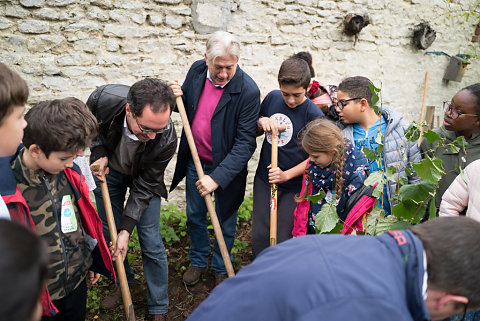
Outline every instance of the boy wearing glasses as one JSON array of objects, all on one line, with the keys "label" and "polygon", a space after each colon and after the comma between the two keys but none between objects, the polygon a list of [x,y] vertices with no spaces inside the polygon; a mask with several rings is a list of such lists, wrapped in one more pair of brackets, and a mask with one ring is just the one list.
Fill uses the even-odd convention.
[{"label": "boy wearing glasses", "polygon": [[[368,78],[360,76],[345,78],[339,85],[337,97],[336,110],[339,114],[340,119],[345,125],[343,132],[344,137],[355,143],[356,148],[361,150],[364,147],[376,151],[379,145],[376,141],[376,137],[380,131],[384,137],[383,141],[384,147],[379,158],[370,162],[370,171],[372,172],[394,166],[400,169],[400,175],[408,178],[408,183],[414,183],[418,181],[418,177],[410,177],[406,175],[405,168],[408,164],[420,160],[420,155],[416,143],[408,143],[404,136],[405,130],[407,126],[403,119],[403,117],[392,109],[387,107],[383,107],[378,115],[372,107],[372,93],[369,86],[371,82]],[[392,199],[395,194],[397,182],[390,181],[385,184],[383,196],[379,200],[379,207],[382,207],[387,215],[391,214]],[[406,158],[402,158],[401,153],[404,149]]]},{"label": "boy wearing glasses", "polygon": [[[444,144],[454,143],[459,148],[458,152],[454,151],[447,147],[440,148],[435,155],[441,159],[446,173],[439,183],[435,198],[435,204],[438,211],[443,195],[450,185],[460,173],[459,168],[463,169],[472,162],[480,158],[480,83],[478,83],[464,88],[457,92],[450,102],[444,102],[444,120],[441,127],[434,131],[445,139]],[[439,142],[430,143],[424,138],[420,146],[421,153],[435,153]],[[461,146],[455,143],[456,139],[462,135],[468,143],[464,150]]]},{"label": "boy wearing glasses", "polygon": [[[97,119],[100,127],[100,134],[92,145],[90,161],[92,165],[100,165],[93,171],[98,188],[94,191],[99,214],[102,219],[105,239],[110,240],[100,185],[101,175],[105,172],[116,223],[119,233],[114,258],[121,254],[123,260],[126,255],[129,237],[136,225],[141,246],[144,272],[147,285],[149,312],[154,320],[165,320],[168,309],[168,268],[167,259],[160,231],[160,197],[166,198],[167,192],[164,182],[164,170],[176,151],[177,137],[170,115],[175,105],[175,97],[171,88],[166,82],[158,79],[146,78],[129,87],[124,85],[107,85],[99,87],[90,95],[87,104]],[[109,295],[100,303],[103,308],[112,308],[121,304],[121,292],[119,288],[114,287]],[[125,268],[129,284],[133,281],[134,273],[125,259]],[[129,196],[125,205],[125,197],[129,188]]]}]

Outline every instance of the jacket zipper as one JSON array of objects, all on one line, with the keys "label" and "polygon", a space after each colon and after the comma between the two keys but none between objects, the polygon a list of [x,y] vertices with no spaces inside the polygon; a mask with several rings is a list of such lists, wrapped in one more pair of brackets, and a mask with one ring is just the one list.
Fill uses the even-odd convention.
[{"label": "jacket zipper", "polygon": [[65,247],[62,236],[61,227],[58,217],[58,209],[52,194],[51,191],[51,187],[47,177],[44,174],[40,179],[49,198],[52,204],[54,215],[56,222],[59,235],[60,242],[62,250],[62,254],[65,268],[64,279],[63,277],[63,282],[64,292],[66,289],[67,280],[68,274],[68,264],[67,260]]}]

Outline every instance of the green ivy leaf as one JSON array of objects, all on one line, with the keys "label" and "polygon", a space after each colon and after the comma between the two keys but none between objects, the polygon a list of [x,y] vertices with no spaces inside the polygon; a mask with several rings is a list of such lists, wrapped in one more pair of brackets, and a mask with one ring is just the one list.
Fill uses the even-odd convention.
[{"label": "green ivy leaf", "polygon": [[307,199],[312,202],[314,203],[318,203],[320,201],[325,198],[326,194],[323,190],[320,190],[317,194],[313,195],[311,195],[307,196]]},{"label": "green ivy leaf", "polygon": [[315,225],[318,233],[326,233],[332,231],[336,226],[338,221],[339,221],[334,203],[328,202],[323,205],[320,211],[315,218]]},{"label": "green ivy leaf", "polygon": [[372,196],[378,199],[378,198],[382,197],[384,189],[383,186],[385,185],[378,184],[374,189],[372,193]]},{"label": "green ivy leaf", "polygon": [[370,173],[370,174],[364,182],[364,185],[371,186],[375,185],[375,183],[379,183],[378,184],[383,186],[385,183],[384,171],[376,171],[372,173]]},{"label": "green ivy leaf", "polygon": [[365,156],[365,157],[371,161],[373,161],[377,159],[377,156],[374,150],[372,150],[366,147],[363,147],[361,151]]},{"label": "green ivy leaf", "polygon": [[418,207],[418,203],[411,199],[404,199],[404,200],[392,207],[392,213],[395,217],[399,218],[402,218],[409,221],[412,220]]},{"label": "green ivy leaf", "polygon": [[[405,224],[401,222],[403,221],[393,215],[389,215],[388,217],[379,218],[376,228],[375,232],[376,234],[374,235],[378,235],[391,230],[395,230],[402,226],[405,226]],[[408,222],[407,225],[408,227]]]},{"label": "green ivy leaf", "polygon": [[399,179],[398,185],[401,187],[402,186],[408,184],[408,178],[404,176],[400,176]]},{"label": "green ivy leaf", "polygon": [[376,149],[376,153],[379,157],[382,153],[384,148],[384,145],[383,144],[379,144]]},{"label": "green ivy leaf", "polygon": [[390,230],[402,230],[406,229],[412,225],[408,222],[404,221],[402,221],[401,220],[397,222],[392,224]]},{"label": "green ivy leaf", "polygon": [[377,223],[380,218],[385,216],[385,214],[384,210],[378,207],[374,207],[371,212],[369,216],[367,216],[366,223],[366,233],[370,235],[376,235],[376,227]]},{"label": "green ivy leaf", "polygon": [[468,142],[466,141],[464,136],[459,136],[455,141],[456,144],[462,148],[466,148],[464,147],[468,146]]},{"label": "green ivy leaf", "polygon": [[[411,168],[409,167],[411,166],[406,166],[405,169],[405,171],[408,177],[410,177],[414,176],[414,174]],[[403,178],[405,178],[404,176]]]},{"label": "green ivy leaf", "polygon": [[409,142],[416,142],[419,138],[420,137],[420,133],[419,124],[414,121],[414,122],[411,123],[405,131],[405,136]]},{"label": "green ivy leaf", "polygon": [[377,105],[379,101],[379,97],[378,93],[380,92],[380,89],[379,89],[373,85],[374,84],[370,82],[369,84],[369,88],[372,94],[371,102],[375,112],[378,114],[379,114],[378,105]]},{"label": "green ivy leaf", "polygon": [[457,154],[459,153],[460,149],[458,146],[451,144],[449,144],[449,148],[452,153]]},{"label": "green ivy leaf", "polygon": [[395,174],[397,174],[397,167],[392,165],[387,168],[385,172],[385,176],[388,181],[396,181],[395,176]]},{"label": "green ivy leaf", "polygon": [[438,134],[432,130],[429,130],[423,134],[423,136],[429,143],[433,143],[442,139],[442,137]]},{"label": "green ivy leaf", "polygon": [[400,189],[400,196],[402,201],[409,199],[419,202],[425,201],[431,195],[437,186],[430,181],[422,180],[417,183],[404,185]]},{"label": "green ivy leaf", "polygon": [[338,222],[335,227],[335,228],[331,230],[331,231],[327,233],[330,234],[340,234],[340,233],[343,228],[343,224],[340,222]]},{"label": "green ivy leaf", "polygon": [[425,154],[425,158],[411,165],[416,173],[421,179],[430,181],[436,185],[442,177],[444,173],[444,170],[442,165],[443,161],[439,158],[435,157],[431,158],[431,157]]}]

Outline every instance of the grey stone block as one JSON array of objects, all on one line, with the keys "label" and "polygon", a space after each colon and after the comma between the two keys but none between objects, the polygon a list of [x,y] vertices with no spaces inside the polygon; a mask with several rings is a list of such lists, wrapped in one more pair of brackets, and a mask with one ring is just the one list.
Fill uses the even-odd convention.
[{"label": "grey stone block", "polygon": [[46,33],[50,31],[49,23],[45,21],[35,20],[22,20],[18,22],[18,28],[20,32],[27,34],[37,34]]},{"label": "grey stone block", "polygon": [[13,22],[10,20],[4,17],[0,17],[0,30],[7,29],[13,25]]},{"label": "grey stone block", "polygon": [[45,2],[45,0],[20,0],[20,4],[23,6],[28,7],[34,7],[39,8],[43,6]]},{"label": "grey stone block", "polygon": [[231,8],[232,4],[231,0],[192,0],[192,6],[191,4],[192,12],[193,26],[196,31],[201,34],[209,34],[218,30],[226,30],[231,14]]},{"label": "grey stone block", "polygon": [[53,90],[64,91],[68,89],[69,87],[69,82],[68,78],[51,76],[47,76],[42,78],[42,85],[43,85],[48,89]]},{"label": "grey stone block", "polygon": [[20,18],[26,18],[30,16],[30,11],[21,7],[22,6],[10,5],[6,5],[5,10],[5,16],[9,17]]}]

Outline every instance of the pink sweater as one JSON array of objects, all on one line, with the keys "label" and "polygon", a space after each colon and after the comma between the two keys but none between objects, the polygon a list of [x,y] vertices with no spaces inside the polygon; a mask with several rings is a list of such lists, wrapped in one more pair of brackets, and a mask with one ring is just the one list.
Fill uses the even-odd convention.
[{"label": "pink sweater", "polygon": [[211,120],[216,107],[223,93],[225,88],[217,88],[206,77],[205,82],[199,101],[192,125],[192,132],[200,159],[204,161],[211,162],[213,161],[212,154],[211,131]]}]

